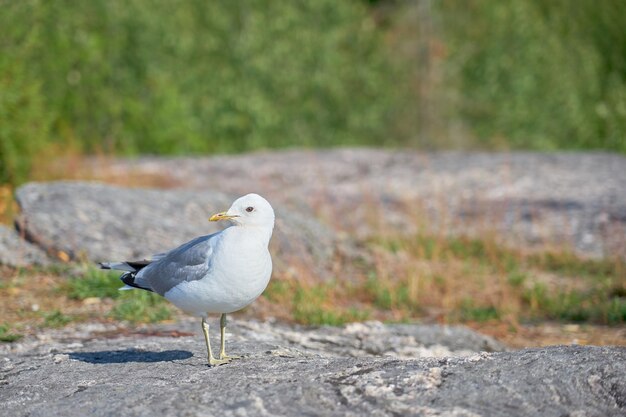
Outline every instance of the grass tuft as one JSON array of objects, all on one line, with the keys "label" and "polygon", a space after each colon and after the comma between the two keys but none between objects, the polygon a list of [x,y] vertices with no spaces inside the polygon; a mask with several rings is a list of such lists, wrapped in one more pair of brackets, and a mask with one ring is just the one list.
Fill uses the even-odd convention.
[{"label": "grass tuft", "polygon": [[114,272],[101,270],[93,266],[89,265],[80,276],[69,280],[66,285],[66,290],[69,298],[78,300],[82,300],[93,297],[102,298],[106,297],[114,299],[121,297],[119,289],[122,285],[119,279],[119,272]]},{"label": "grass tuft", "polygon": [[612,289],[604,287],[595,287],[583,290],[564,290],[550,291],[545,284],[537,283],[523,293],[524,302],[529,308],[528,318],[558,320],[576,322],[593,322],[605,324],[618,324],[626,322],[626,298],[612,295]]},{"label": "grass tuft", "polygon": [[419,304],[416,297],[412,296],[410,288],[411,284],[410,278],[404,279],[400,279],[395,282],[387,280],[379,280],[375,273],[370,273],[364,287],[365,293],[370,298],[373,305],[381,309],[386,310],[403,309],[416,312],[419,311]]},{"label": "grass tuft", "polygon": [[465,299],[461,304],[459,311],[461,321],[470,321],[483,322],[500,319],[501,315],[497,308],[494,305],[480,306],[475,305],[475,301],[472,299]]},{"label": "grass tuft", "polygon": [[44,313],[44,326],[49,327],[58,328],[63,327],[68,324],[73,320],[70,316],[64,314],[59,310],[54,310],[48,313]]},{"label": "grass tuft", "polygon": [[8,343],[16,341],[22,338],[23,336],[15,333],[11,333],[9,325],[5,324],[1,324],[3,325],[0,325],[0,342],[6,342]]},{"label": "grass tuft", "polygon": [[274,303],[289,306],[291,319],[301,324],[314,326],[325,325],[342,325],[349,322],[368,320],[370,314],[369,310],[356,305],[351,305],[346,301],[351,290],[348,286],[343,286],[335,282],[323,283],[311,285],[292,280],[272,280],[264,293],[264,297]]},{"label": "grass tuft", "polygon": [[163,321],[171,319],[172,313],[164,298],[156,294],[140,290],[124,292],[110,313],[110,317],[118,320],[122,320],[137,323],[151,323]]}]

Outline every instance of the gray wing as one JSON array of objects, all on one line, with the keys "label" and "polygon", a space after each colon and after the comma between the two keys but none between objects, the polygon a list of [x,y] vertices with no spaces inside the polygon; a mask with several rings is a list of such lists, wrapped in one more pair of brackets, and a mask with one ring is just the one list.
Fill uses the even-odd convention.
[{"label": "gray wing", "polygon": [[150,288],[162,296],[173,287],[185,281],[192,281],[201,279],[208,274],[212,267],[212,256],[221,232],[213,234],[199,237],[180,246],[166,253],[157,255],[158,260],[151,263],[137,273],[135,281],[138,285]]}]

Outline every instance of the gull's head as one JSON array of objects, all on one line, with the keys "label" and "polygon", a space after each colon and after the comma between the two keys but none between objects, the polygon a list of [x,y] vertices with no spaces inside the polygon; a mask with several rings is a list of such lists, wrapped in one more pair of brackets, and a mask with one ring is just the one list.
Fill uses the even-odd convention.
[{"label": "gull's head", "polygon": [[229,220],[237,225],[246,226],[257,226],[273,228],[274,224],[275,215],[272,207],[268,201],[259,195],[251,193],[241,197],[234,201],[230,208],[225,212],[218,213],[210,217],[209,221]]}]

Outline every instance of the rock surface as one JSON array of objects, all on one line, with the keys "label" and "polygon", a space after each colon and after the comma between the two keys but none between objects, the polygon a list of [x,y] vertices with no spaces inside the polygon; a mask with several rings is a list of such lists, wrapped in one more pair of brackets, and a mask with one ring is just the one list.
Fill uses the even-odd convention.
[{"label": "rock surface", "polygon": [[[207,214],[226,208],[236,196],[253,191],[263,194],[277,207],[278,220],[273,243],[277,270],[313,270],[323,279],[336,274],[337,256],[362,256],[351,240],[389,232],[414,232],[422,228],[465,234],[495,232],[512,244],[571,247],[583,256],[626,256],[626,157],[601,153],[553,154],[525,153],[420,153],[409,151],[398,152],[372,149],[341,149],[321,151],[287,151],[201,158],[148,158],[108,161],[106,167],[93,164],[91,176],[110,178],[111,173],[123,178],[133,175],[156,175],[166,178],[168,187],[180,188],[163,190],[129,189],[93,183],[33,183],[20,188],[16,195],[22,211],[18,221],[22,234],[52,254],[65,253],[71,257],[85,256],[92,260],[139,258],[163,251],[200,234],[213,232],[219,227],[205,222]],[[12,239],[10,247],[19,247],[12,234],[0,229],[0,237]],[[23,262],[28,264],[39,258],[37,252],[29,251]],[[227,190],[228,194],[211,190]]]},{"label": "rock surface", "polygon": [[[217,192],[178,190],[160,190],[130,189],[95,183],[65,182],[50,183],[31,183],[17,189],[16,198],[21,210],[18,220],[19,227],[28,239],[53,253],[63,252],[71,258],[87,258],[93,261],[128,260],[148,258],[152,255],[171,249],[197,236],[217,232],[226,224],[208,223],[208,217],[216,212],[226,210],[238,195],[229,195]],[[272,241],[275,264],[279,268],[293,265],[311,270],[330,270],[337,249],[341,246],[334,233],[311,217],[285,209],[275,204],[278,219]]]},{"label": "rock surface", "polygon": [[48,265],[50,261],[46,253],[37,246],[32,244],[25,240],[13,229],[0,224],[0,264],[16,267],[23,267],[33,265]]},{"label": "rock surface", "polygon": [[164,178],[168,185],[197,190],[216,189],[239,193],[255,190],[286,206],[311,208],[330,225],[346,229],[361,237],[380,232],[380,227],[411,231],[426,225],[461,233],[493,229],[514,243],[539,245],[566,244],[584,255],[601,256],[616,254],[626,257],[626,157],[603,153],[484,153],[391,151],[378,149],[337,149],[314,151],[295,150],[200,158],[141,158],[133,160],[120,159],[101,165],[93,163],[93,174],[123,177],[131,173]]},{"label": "rock surface", "polygon": [[[306,329],[275,323],[232,321],[228,349],[245,358],[217,368],[207,368],[204,345],[197,321],[190,321],[133,330],[123,327],[90,324],[64,330],[49,330],[36,337],[0,346],[0,405],[2,415],[21,416],[287,415],[562,416],[625,416],[626,408],[626,347],[560,346],[509,352],[500,343],[462,327],[421,326],[357,323],[341,328]],[[18,223],[25,237],[52,254],[103,260],[145,257],[217,228],[205,220],[210,213],[226,209],[236,196],[252,191],[264,194],[276,207],[279,219],[272,245],[278,268],[307,268],[328,277],[338,256],[356,250],[340,233],[361,239],[387,229],[412,232],[426,224],[454,232],[470,232],[486,226],[529,243],[569,243],[582,254],[597,256],[616,254],[626,257],[626,157],[603,154],[484,154],[395,152],[364,149],[317,151],[291,151],[206,158],[144,158],[134,161],[118,160],[105,168],[123,177],[136,173],[164,176],[180,189],[170,190],[129,189],[93,183],[28,184],[18,190],[17,198],[22,210]],[[47,262],[45,253],[21,240],[16,232],[0,227],[0,262]],[[228,190],[229,195],[210,190]]]},{"label": "rock surface", "polygon": [[[466,345],[455,328],[444,329],[366,324],[340,329],[288,329],[271,324],[235,322],[228,328],[235,332],[229,340],[228,351],[245,355],[243,359],[215,368],[207,368],[204,347],[199,330],[192,336],[166,330],[112,338],[115,332],[102,333],[95,339],[44,339],[13,345],[0,364],[0,401],[4,414],[14,416],[146,416],[161,415],[184,416],[218,415],[225,416],[265,415],[386,416],[408,415],[431,416],[523,416],[534,415],[557,416],[624,416],[626,411],[626,348],[608,347],[561,346],[500,353],[470,353],[492,343],[475,334]],[[427,348],[417,340],[421,338],[442,347],[446,342],[446,330],[458,345],[446,347],[449,355],[442,357],[421,357],[417,351],[407,356],[406,346]],[[378,339],[377,343],[362,342],[369,336]],[[317,349],[323,345],[334,345],[332,349]]]}]

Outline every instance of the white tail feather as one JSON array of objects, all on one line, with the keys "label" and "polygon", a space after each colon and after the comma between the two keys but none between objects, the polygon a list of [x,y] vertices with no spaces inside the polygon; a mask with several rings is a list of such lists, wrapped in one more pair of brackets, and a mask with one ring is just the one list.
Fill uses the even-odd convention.
[{"label": "white tail feather", "polygon": [[136,269],[132,267],[125,262],[120,262],[118,263],[101,263],[101,268],[106,269],[125,271],[131,272],[135,272],[137,270]]}]

